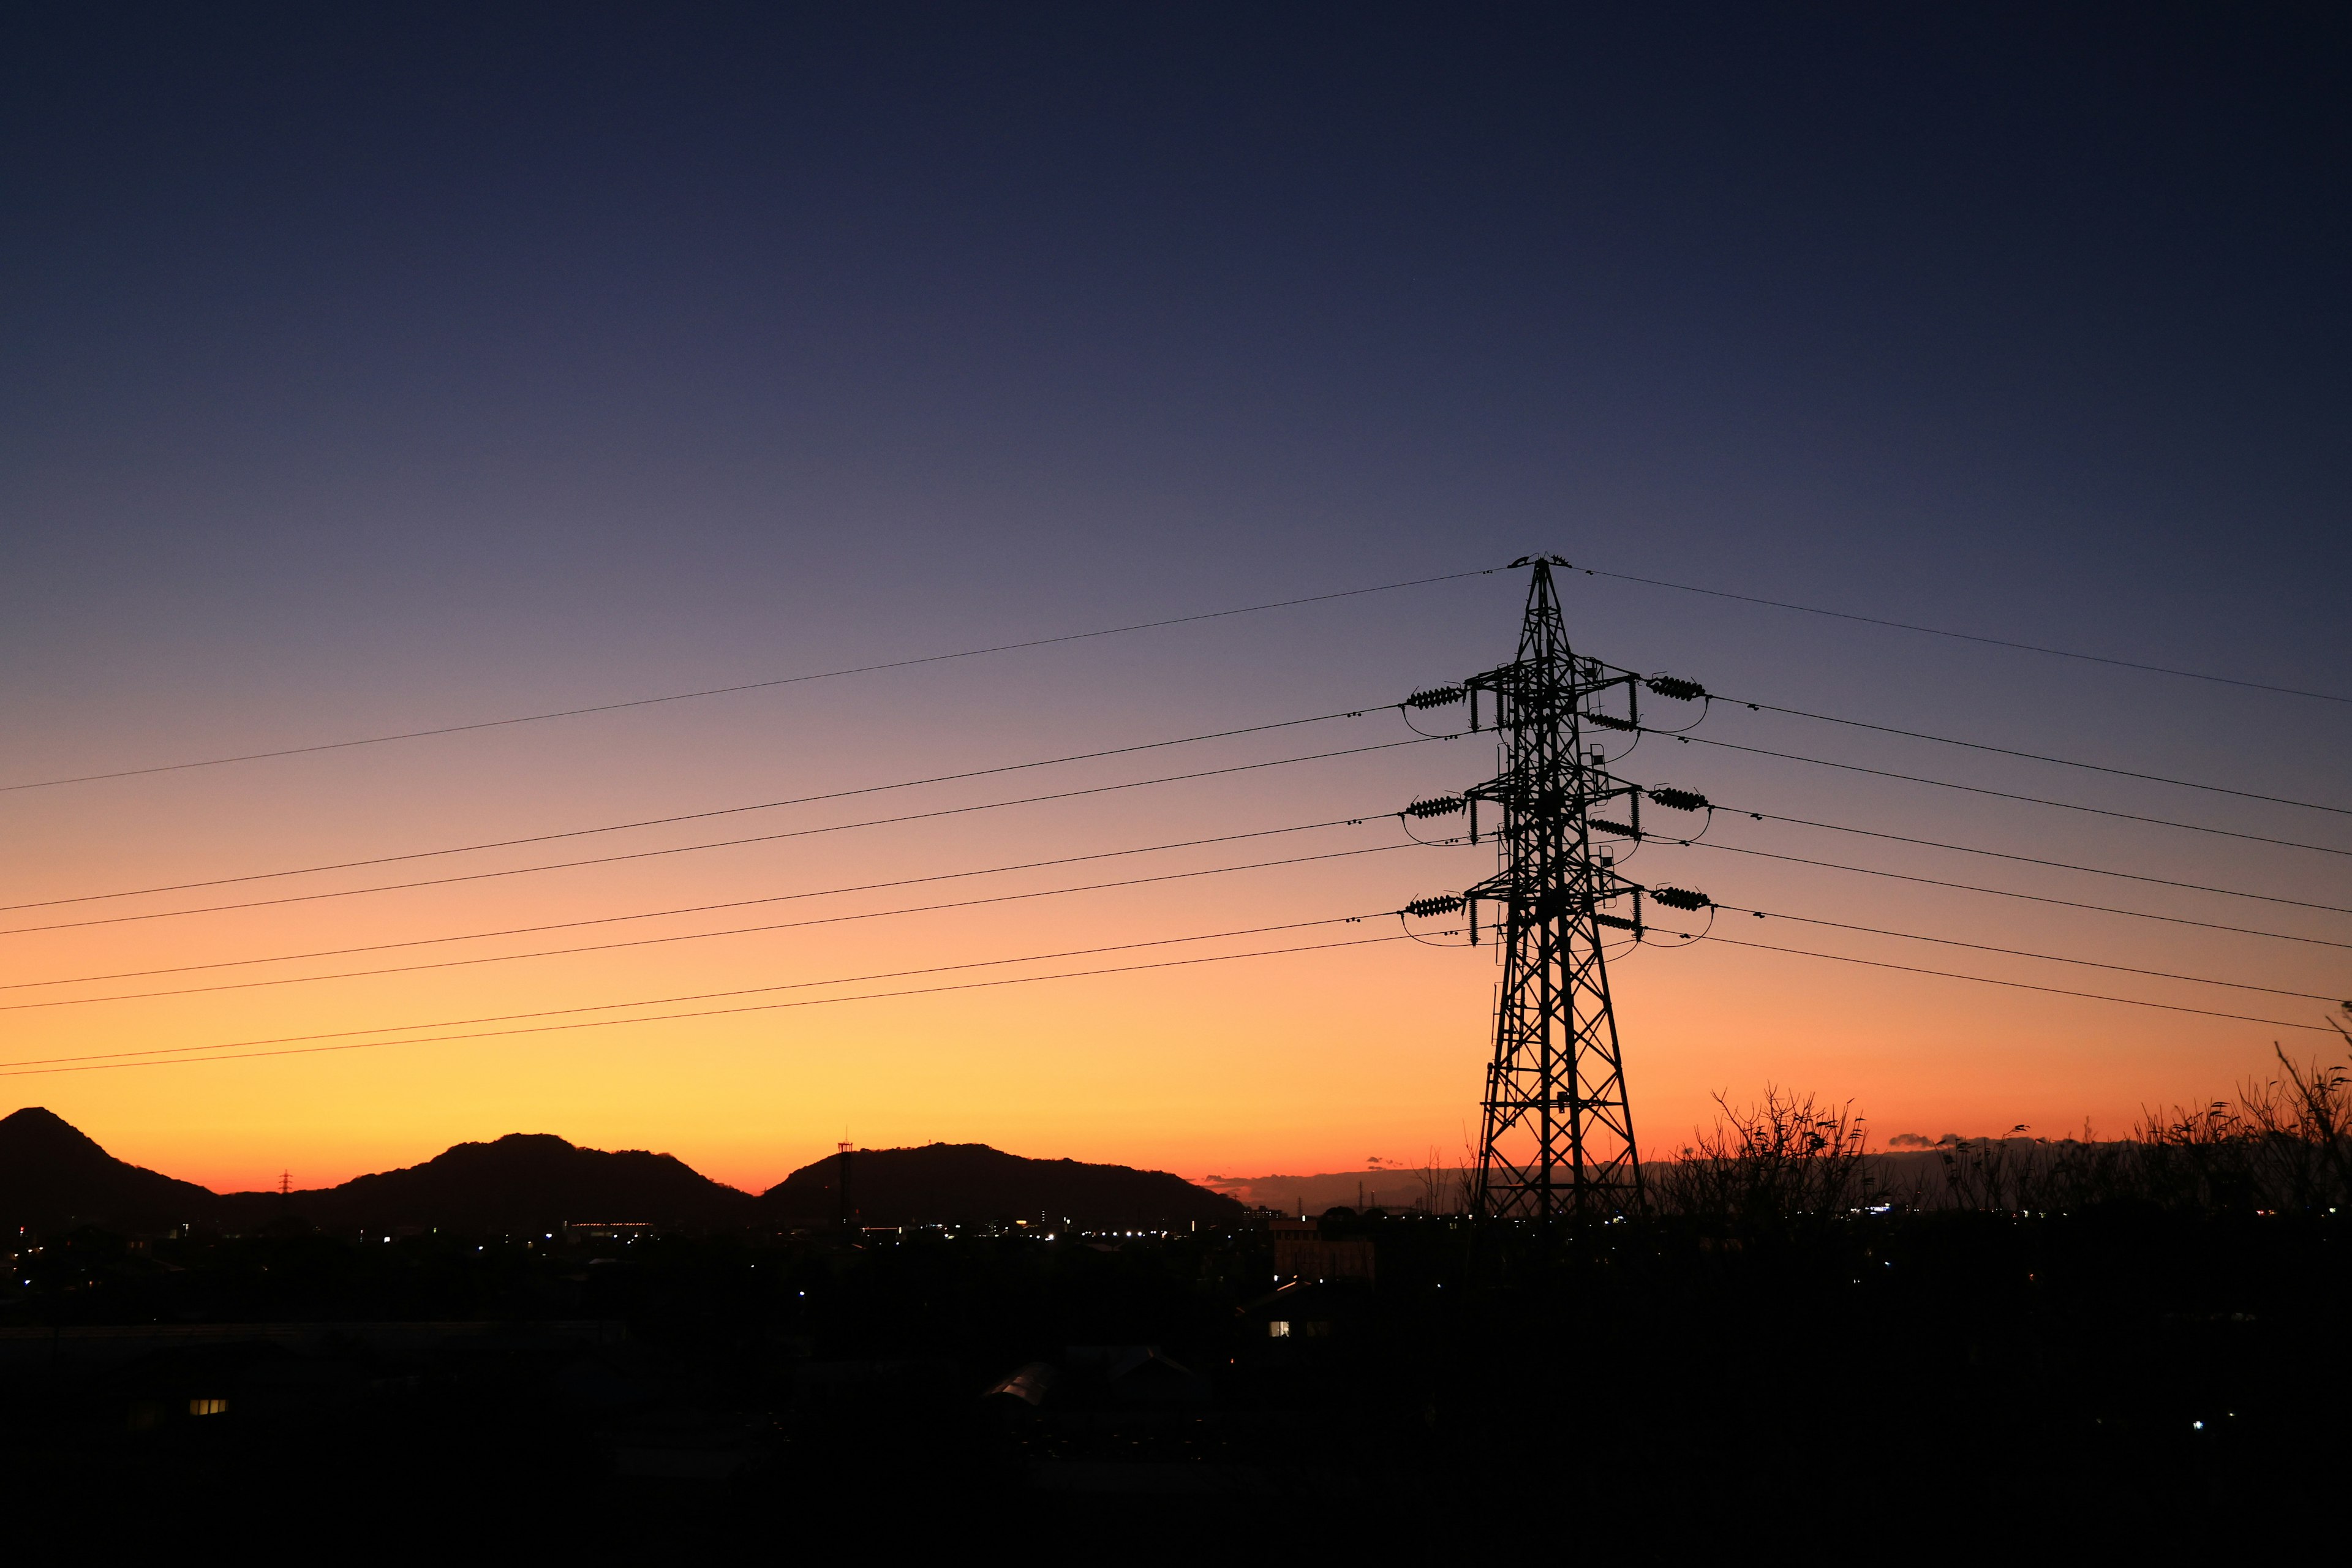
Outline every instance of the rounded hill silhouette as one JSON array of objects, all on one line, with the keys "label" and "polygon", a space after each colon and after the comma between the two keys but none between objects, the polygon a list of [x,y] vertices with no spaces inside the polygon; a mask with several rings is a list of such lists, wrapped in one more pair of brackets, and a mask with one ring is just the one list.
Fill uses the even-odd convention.
[{"label": "rounded hill silhouette", "polygon": [[[1231,1219],[1244,1210],[1240,1203],[1169,1173],[1118,1165],[1023,1158],[983,1144],[940,1144],[854,1152],[849,1161],[850,1196],[859,1218],[866,1224],[982,1223],[1023,1218],[1098,1228]],[[838,1219],[841,1160],[831,1157],[796,1172],[760,1196],[759,1205],[778,1223],[824,1223]]]},{"label": "rounded hill silhouette", "polygon": [[79,1224],[167,1225],[209,1218],[220,1201],[209,1189],[119,1160],[81,1131],[47,1109],[27,1107],[0,1119],[0,1223],[49,1229]]},{"label": "rounded hill silhouette", "polygon": [[463,1142],[418,1165],[361,1176],[332,1189],[294,1194],[289,1202],[315,1224],[416,1224],[467,1230],[523,1228],[569,1221],[644,1221],[696,1226],[752,1222],[751,1195],[703,1176],[672,1155],[638,1151],[608,1152],[579,1147],[551,1134],[511,1133],[489,1142]]}]

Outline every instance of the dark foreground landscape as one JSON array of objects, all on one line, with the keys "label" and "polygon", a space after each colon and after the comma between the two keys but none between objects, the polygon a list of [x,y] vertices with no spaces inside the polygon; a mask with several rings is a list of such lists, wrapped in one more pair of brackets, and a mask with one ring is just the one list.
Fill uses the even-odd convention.
[{"label": "dark foreground landscape", "polygon": [[[797,1217],[755,1201],[704,1222],[569,1212],[561,1172],[628,1160],[545,1140],[469,1147],[478,1204],[517,1216],[536,1168],[546,1212],[534,1225],[320,1221],[269,1194],[189,1220],[58,1216],[17,1226],[0,1332],[0,1465],[16,1506],[97,1521],[134,1500],[142,1517],[392,1547],[506,1542],[670,1555],[824,1542],[886,1554],[922,1547],[1145,1555],[1283,1549],[1444,1550],[1474,1532],[1591,1542],[1657,1561],[1737,1551],[1774,1558],[1977,1541],[2026,1556],[2063,1539],[2221,1536],[2336,1514],[2351,1381],[2343,1141],[2273,1145],[2228,1129],[2201,1144],[2043,1157],[1990,1144],[1945,1152],[1941,1207],[1822,1149],[1735,1146],[1713,1184],[1662,1191],[1664,1213],[1558,1237],[1418,1211],[1273,1216],[1151,1173],[1114,1170],[1038,1162],[938,1149],[856,1155],[892,1218],[796,1192]],[[0,1124],[0,1173],[16,1206],[53,1205],[70,1183],[58,1123],[28,1111]],[[1129,1212],[917,1218],[978,1171]],[[79,1176],[126,1204],[142,1183],[88,1145]],[[692,1190],[647,1164],[646,1203]],[[415,1203],[451,1201],[435,1181],[409,1181]]]}]

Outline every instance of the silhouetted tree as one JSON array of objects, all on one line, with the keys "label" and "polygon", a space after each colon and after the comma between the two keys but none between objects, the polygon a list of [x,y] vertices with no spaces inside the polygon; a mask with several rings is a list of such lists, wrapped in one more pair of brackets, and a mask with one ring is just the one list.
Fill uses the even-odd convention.
[{"label": "silhouetted tree", "polygon": [[1746,1221],[1843,1213],[1861,1201],[1866,1137],[1863,1118],[1854,1114],[1850,1102],[1833,1110],[1805,1095],[1768,1085],[1760,1102],[1735,1109],[1720,1091],[1715,1097],[1719,1112],[1713,1128],[1696,1131],[1677,1160],[1660,1166],[1654,1184],[1656,1202],[1668,1213]]}]

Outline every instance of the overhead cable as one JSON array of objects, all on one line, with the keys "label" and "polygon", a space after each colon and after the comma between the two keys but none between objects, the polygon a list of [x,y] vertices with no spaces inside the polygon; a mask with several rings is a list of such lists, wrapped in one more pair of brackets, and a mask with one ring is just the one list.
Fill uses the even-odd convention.
[{"label": "overhead cable", "polygon": [[1682,742],[1946,789],[1984,796],[2224,837],[2331,855],[2352,857],[2352,849],[2291,840],[2035,796],[1702,737],[1683,735],[1675,737]]},{"label": "overhead cable", "polygon": [[[343,1035],[389,1032],[383,1030],[363,1030],[193,1047],[158,1048],[145,1051],[100,1053],[80,1057],[0,1060],[0,1076],[30,1076],[39,1072],[96,1070],[93,1067],[49,1064],[97,1064],[98,1068],[176,1065],[394,1046],[517,1036],[752,1013],[1079,978],[1390,943],[1407,939],[1400,934],[1196,958],[1115,966],[1056,974],[1024,976],[866,994],[819,998],[626,1018],[591,1020],[457,1035],[427,1036],[252,1051],[232,1056],[193,1056],[186,1053],[241,1050],[246,1047],[292,1042],[341,1039]],[[1065,957],[1249,934],[1246,931],[1074,951],[1066,953],[896,972],[902,976]],[[1340,923],[1352,923],[1366,917],[1347,917],[1255,929],[1260,932]],[[860,982],[844,978],[764,988],[769,991]],[[580,1008],[508,1016],[516,1018],[546,1016],[595,1009]],[[708,994],[714,995],[754,994],[746,992]],[[656,1005],[655,1003],[609,1005],[614,1006]],[[488,1018],[454,1023],[500,1021]],[[429,1025],[408,1027],[440,1027],[446,1026]]]},{"label": "overhead cable", "polygon": [[[368,969],[122,994],[0,1005],[0,1011],[16,1011],[238,991],[566,956],[901,917],[1332,861],[1423,847],[1441,847],[1432,842],[1412,841],[1242,864],[915,906],[703,931],[653,936],[531,952],[449,959]],[[987,871],[969,871],[869,886],[883,887],[991,874]],[[1149,852],[1129,850],[1070,859],[1088,859]],[[814,892],[790,897],[814,898],[825,895]],[[1065,864],[1068,861],[1047,861],[1034,865]]]},{"label": "overhead cable", "polygon": [[2273,1027],[2320,1033],[2334,1033],[2327,1026],[2299,1024],[2288,1021],[2094,993],[1836,954],[1714,936],[1706,945],[1720,944],[1998,986],[2235,1021],[2252,1022]]},{"label": "overhead cable", "polygon": [[0,937],[299,903],[498,879],[792,839],[873,826],[900,824],[1048,801],[1058,800],[1372,752],[1426,743],[1426,739],[1419,738],[1163,777],[864,821],[540,865],[278,898],[0,930]]},{"label": "overhead cable", "polygon": [[[1150,853],[1363,824],[1386,818],[1373,813],[1360,817],[1337,818],[1281,827],[974,869],[655,910],[362,944],[143,969],[0,983],[0,991],[143,978],[254,965],[352,956],[426,946],[527,935],[727,910],[1057,866],[1074,862]],[[1412,840],[1423,846],[1444,845],[1446,840]]]},{"label": "overhead cable", "polygon": [[2341,703],[2352,703],[2352,696],[2263,682],[1937,627],[1593,568],[1579,566],[1570,569],[1590,575],[1633,583],[1979,644],[2240,688]]},{"label": "overhead cable", "polygon": [[2040,952],[1801,916],[1776,910],[1769,911],[1720,903],[1716,906],[1723,910],[1828,928],[2065,964],[2233,989],[2248,990],[2293,998],[2334,1003],[2339,999],[2325,994],[2076,958]]},{"label": "overhead cable", "polygon": [[110,891],[0,905],[3,912],[186,890],[398,863],[692,822],[986,777],[1281,730],[1356,717],[1374,709],[1332,711],[1309,717],[1049,758],[651,818],[355,859]]},{"label": "overhead cable", "polygon": [[2005,889],[1772,852],[1708,841],[1676,841],[1680,847],[1729,853],[1748,857],[2013,900],[2303,944],[2352,951],[2352,942],[2293,934]]},{"label": "overhead cable", "polygon": [[1080,632],[676,693],[299,746],[0,785],[0,794],[233,764],[526,724],[935,664],[1184,625],[1389,592],[1490,574],[1504,568],[1492,567]]},{"label": "overhead cable", "polygon": [[2023,855],[1765,813],[1745,812],[1752,819],[1773,821],[1887,841],[2154,885],[2334,913],[2352,914],[2352,907],[2337,906],[2094,867]]},{"label": "overhead cable", "polygon": [[1718,700],[1739,703],[1749,710],[1774,713],[2061,766],[2223,795],[2338,815],[2352,816],[2352,808],[2270,795],[1980,742],[1734,697],[1720,697]]}]

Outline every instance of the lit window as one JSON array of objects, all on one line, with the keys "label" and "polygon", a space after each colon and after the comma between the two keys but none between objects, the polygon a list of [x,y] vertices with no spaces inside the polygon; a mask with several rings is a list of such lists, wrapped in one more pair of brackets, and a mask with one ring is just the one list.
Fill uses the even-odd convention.
[{"label": "lit window", "polygon": [[225,1413],[229,1405],[226,1398],[197,1398],[188,1401],[188,1413],[191,1416],[214,1415]]},{"label": "lit window", "polygon": [[1269,1321],[1268,1331],[1270,1337],[1291,1337],[1292,1326],[1288,1321]]}]

